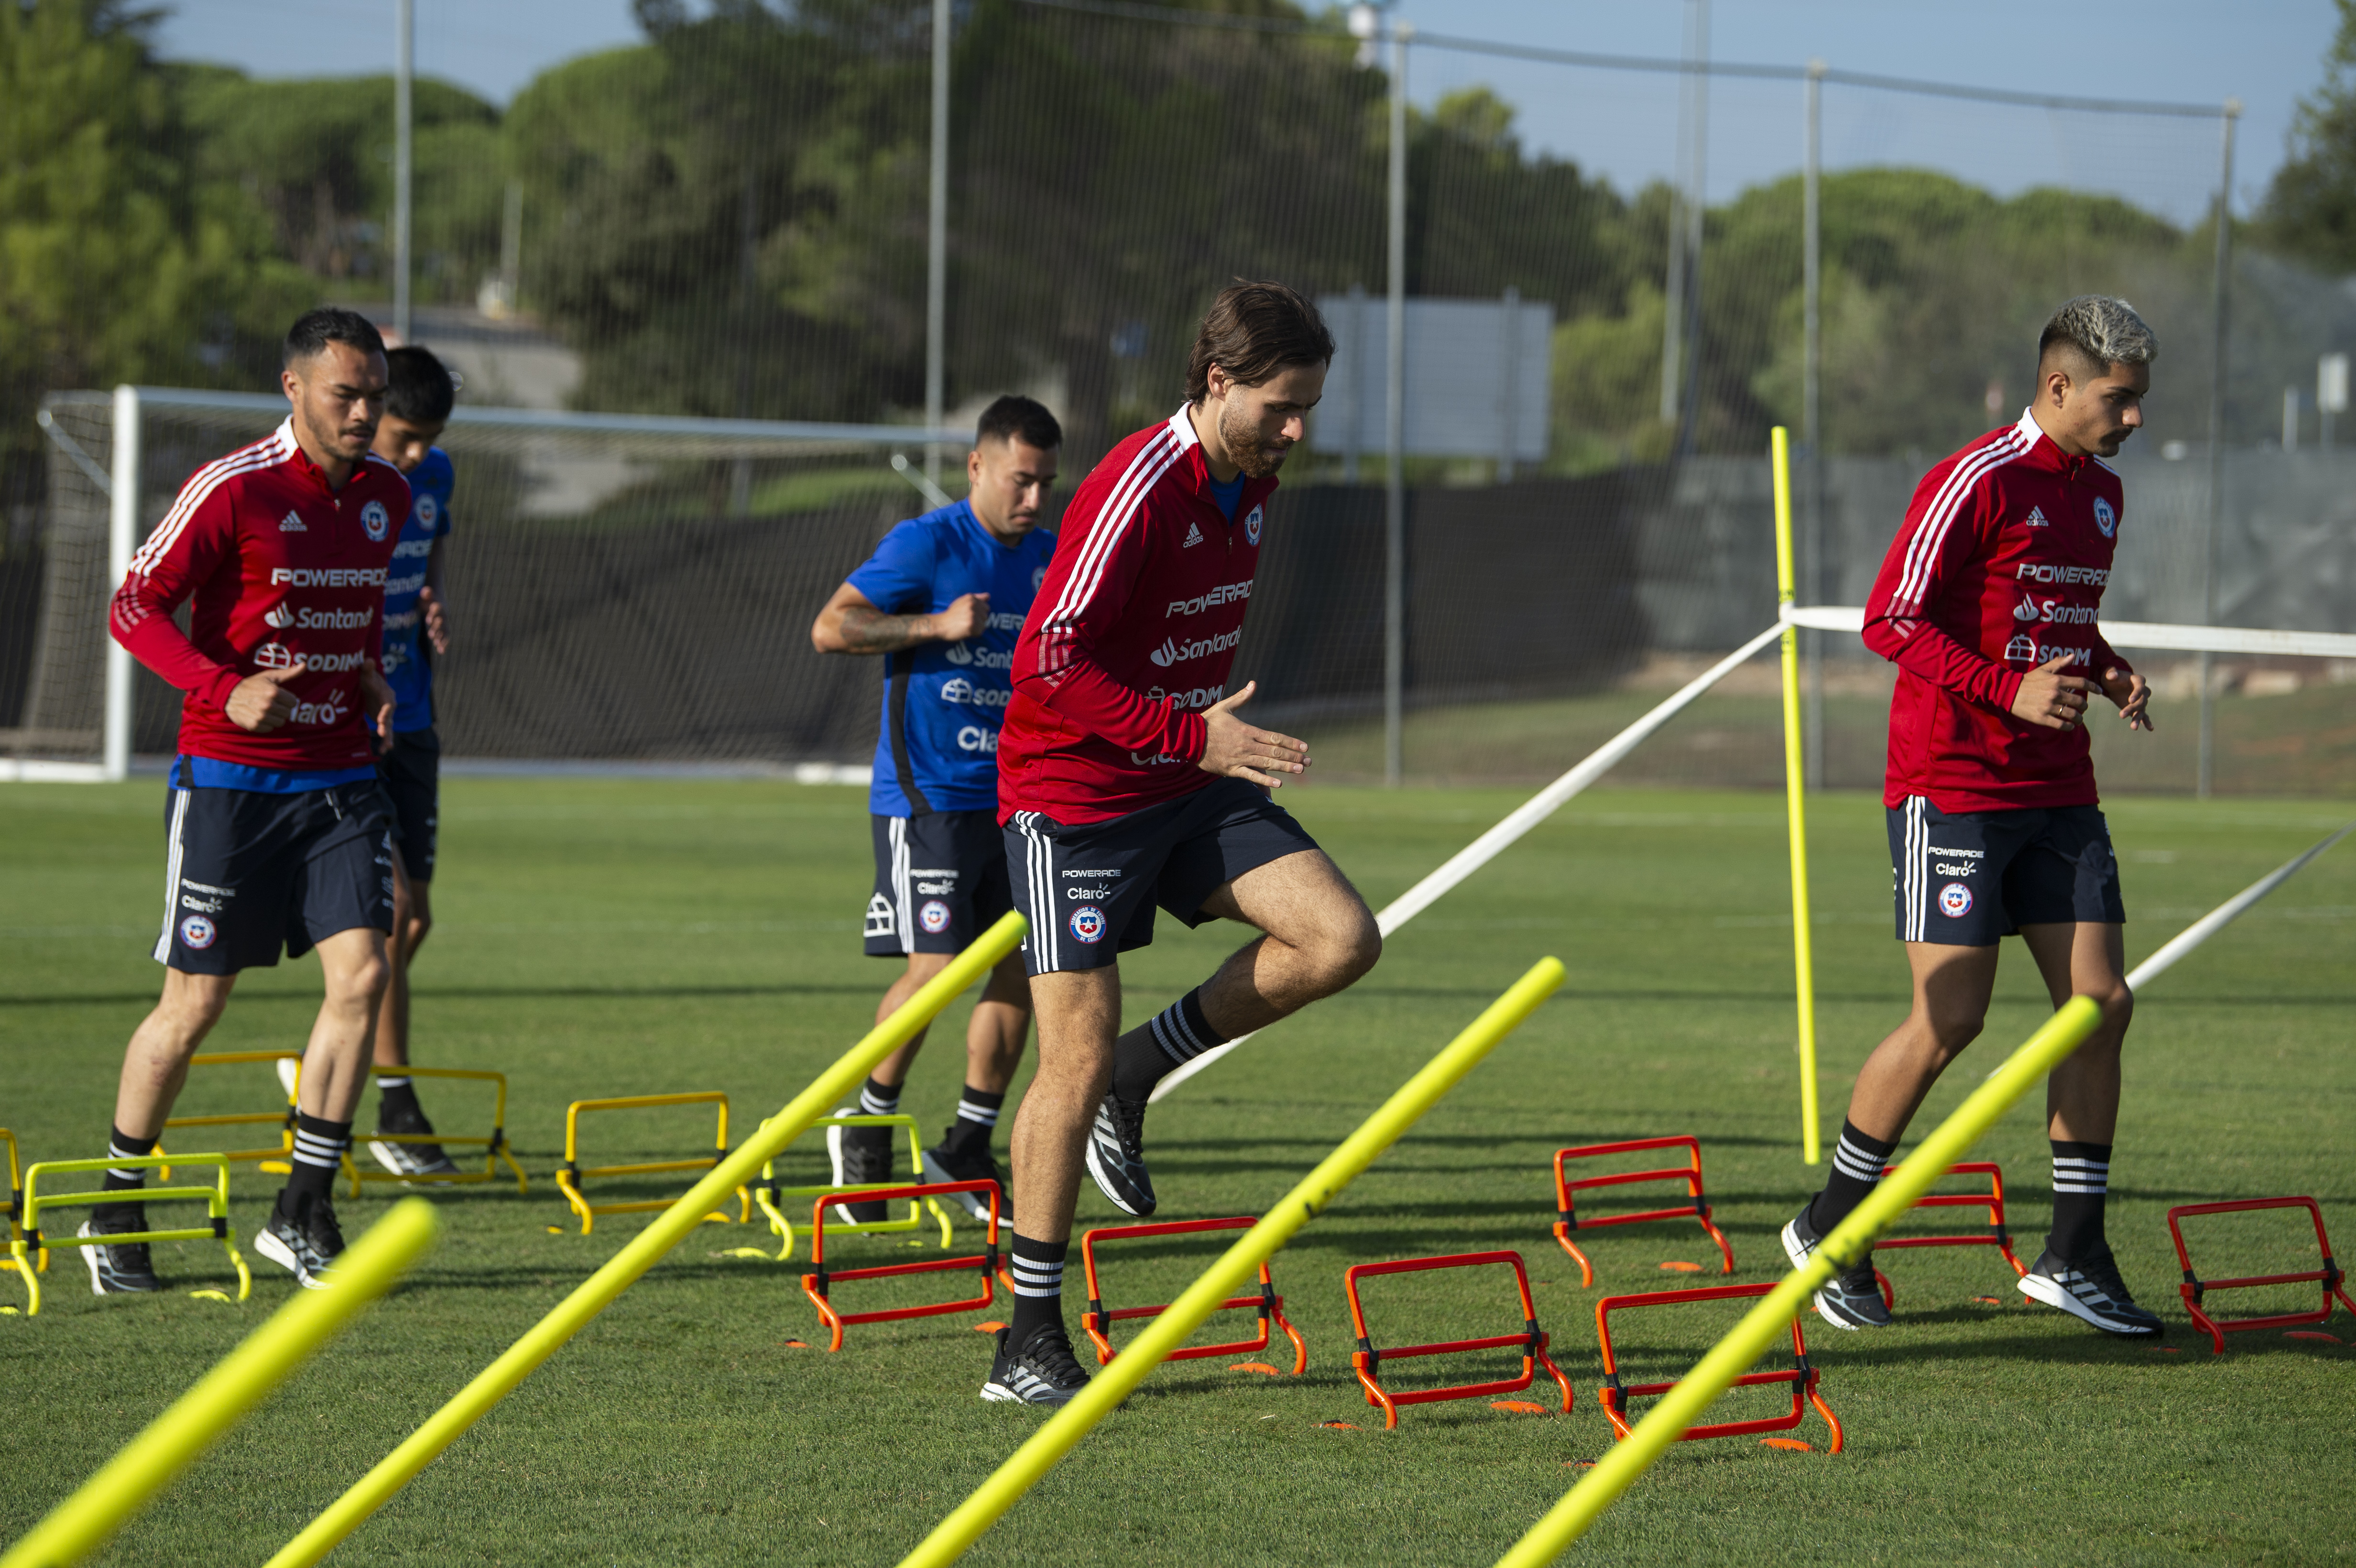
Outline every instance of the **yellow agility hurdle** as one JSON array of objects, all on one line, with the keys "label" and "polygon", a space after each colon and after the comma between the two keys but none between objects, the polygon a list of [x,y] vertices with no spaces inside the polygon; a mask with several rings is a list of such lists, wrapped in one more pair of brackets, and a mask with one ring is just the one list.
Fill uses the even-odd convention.
[{"label": "yellow agility hurdle", "polygon": [[[30,1305],[37,1305],[37,1285],[29,1268],[19,1259],[16,1251],[22,1241],[21,1222],[24,1201],[17,1141],[12,1130],[0,1127],[0,1139],[6,1143],[8,1180],[6,1212],[11,1255],[0,1263],[0,1266],[19,1271]],[[16,1307],[0,1308],[0,1314],[15,1315]]]},{"label": "yellow agility hurdle", "polygon": [[1811,1295],[1837,1270],[1866,1259],[1875,1237],[1903,1215],[2024,1093],[2073,1051],[2099,1024],[2101,1012],[2094,1000],[2081,996],[2064,1005],[1927,1137],[1815,1250],[1805,1267],[1793,1273],[1765,1296],[1498,1563],[1498,1568],[1542,1568],[1576,1540],[1781,1334],[1785,1334]]},{"label": "yellow agility hurdle", "polygon": [[942,1568],[954,1562],[1093,1427],[1295,1234],[1561,985],[1566,970],[1551,956],[1539,962],[1435,1056],[1218,1259],[1080,1392],[1054,1415],[903,1561],[900,1568]]},{"label": "yellow agility hurdle", "polygon": [[[29,1294],[28,1317],[41,1309],[36,1270],[46,1271],[49,1248],[191,1240],[220,1241],[240,1278],[236,1301],[244,1302],[251,1294],[251,1275],[230,1232],[227,1209],[230,1157],[217,1152],[167,1157],[160,1154],[37,1163],[26,1171],[21,1232],[11,1237],[10,1253]],[[44,1210],[124,1202],[149,1202],[200,1200],[207,1204],[209,1223],[206,1227],[111,1233],[101,1237],[44,1237],[39,1224]],[[115,1168],[168,1168],[169,1160],[187,1166],[211,1166],[218,1173],[213,1186],[163,1187],[123,1191],[82,1190],[44,1196],[37,1190],[44,1176],[99,1172]]]},{"label": "yellow agility hurdle", "polygon": [[[574,1102],[567,1107],[565,1125],[565,1162],[554,1178],[571,1208],[582,1219],[581,1234],[589,1234],[595,1215],[663,1211],[679,1200],[663,1199],[591,1204],[580,1187],[589,1178],[641,1175],[711,1169],[719,1165],[728,1147],[728,1099],[720,1092],[685,1093],[595,1099]],[[714,1155],[688,1159],[621,1164],[584,1168],[578,1164],[578,1122],[582,1114],[681,1104],[713,1104],[718,1109]],[[752,1200],[744,1185],[735,1187],[740,1209],[734,1223],[749,1220]],[[723,1208],[705,1214],[706,1221],[732,1222]]]},{"label": "yellow agility hurdle", "polygon": [[866,1036],[608,1261],[270,1560],[264,1568],[305,1568],[316,1563],[606,1306],[701,1222],[708,1208],[747,1181],[798,1133],[854,1091],[873,1069],[1016,949],[1027,927],[1021,915],[1007,914]]},{"label": "yellow agility hurdle", "polygon": [[[907,1185],[889,1182],[837,1187],[830,1184],[787,1188],[777,1181],[774,1160],[765,1163],[753,1190],[754,1201],[768,1220],[772,1233],[781,1238],[781,1248],[774,1261],[789,1260],[794,1244],[794,1227],[778,1201],[782,1199],[810,1199],[839,1193],[849,1196],[874,1188]],[[939,1227],[941,1248],[948,1249],[954,1242],[950,1218],[935,1199],[909,1200],[907,1214],[904,1218],[828,1225],[830,1234],[904,1232],[922,1228],[924,1212],[929,1211]],[[849,1115],[817,1118],[806,1130],[854,1126],[897,1126],[905,1129],[908,1143],[911,1172],[922,1172],[921,1135],[914,1116],[904,1115]],[[747,1248],[739,1252],[767,1256],[765,1251]]]},{"label": "yellow agility hurdle", "polygon": [[[269,1125],[280,1130],[277,1143],[252,1149],[216,1151],[231,1162],[261,1162],[262,1169],[284,1171],[291,1167],[296,1096],[292,1089],[284,1091],[284,1103],[266,1112],[170,1117],[166,1120],[155,1153],[163,1155],[162,1141],[169,1139],[176,1129]],[[301,1051],[272,1050],[262,1051],[198,1053],[189,1058],[190,1068],[294,1061],[299,1069]],[[159,1171],[164,1179],[171,1179],[168,1164]]]},{"label": "yellow agility hurdle", "polygon": [[504,1160],[514,1179],[519,1194],[529,1194],[528,1176],[515,1159],[503,1133],[509,1085],[505,1073],[487,1070],[422,1067],[413,1065],[388,1068],[371,1063],[369,1072],[411,1077],[491,1083],[495,1097],[493,1125],[488,1135],[457,1135],[444,1133],[396,1134],[379,1131],[369,1135],[369,1141],[404,1145],[430,1144],[450,1148],[480,1147],[484,1151],[485,1166],[481,1171],[416,1178],[359,1169],[348,1149],[341,1161],[354,1198],[360,1196],[364,1184],[396,1184],[406,1186],[479,1184],[498,1180],[498,1164]]},{"label": "yellow agility hurdle", "polygon": [[431,1244],[439,1225],[432,1206],[420,1198],[398,1205],[339,1257],[324,1290],[298,1292],[79,1489],[0,1557],[0,1568],[60,1568],[92,1552],[191,1461],[384,1291]]}]

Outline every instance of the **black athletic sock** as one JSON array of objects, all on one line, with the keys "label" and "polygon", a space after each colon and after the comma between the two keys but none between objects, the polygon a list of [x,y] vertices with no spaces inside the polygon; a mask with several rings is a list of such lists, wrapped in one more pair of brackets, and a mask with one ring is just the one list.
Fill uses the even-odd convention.
[{"label": "black athletic sock", "polygon": [[994,1093],[976,1088],[969,1083],[964,1086],[955,1118],[945,1135],[944,1146],[954,1154],[976,1149],[986,1150],[1005,1099],[1004,1092]]},{"label": "black athletic sock", "polygon": [[412,1081],[407,1075],[380,1076],[375,1079],[380,1090],[379,1125],[381,1129],[406,1130],[400,1124],[423,1116]]},{"label": "black athletic sock", "polygon": [[281,1211],[290,1216],[297,1212],[305,1199],[330,1197],[343,1152],[349,1147],[352,1123],[324,1120],[297,1111],[291,1173],[278,1199]]},{"label": "black athletic sock", "polygon": [[1845,1119],[1826,1186],[1810,1205],[1810,1224],[1820,1237],[1827,1234],[1874,1190],[1897,1144],[1873,1138]]},{"label": "black athletic sock", "polygon": [[1038,1329],[1050,1324],[1062,1327],[1061,1294],[1063,1273],[1069,1244],[1067,1241],[1049,1243],[1016,1234],[1012,1237],[1009,1270],[1014,1285],[1014,1311],[1009,1328],[1009,1346],[1019,1350]]},{"label": "black athletic sock", "polygon": [[1211,1026],[1203,1010],[1199,986],[1115,1044],[1112,1090],[1118,1098],[1133,1103],[1144,1102],[1162,1077],[1203,1052],[1226,1042],[1229,1039]]},{"label": "black athletic sock", "polygon": [[2113,1145],[2051,1139],[2053,1221],[2046,1245],[2057,1257],[2068,1262],[2081,1261],[2099,1252],[2106,1243],[2104,1219],[2108,1170]]},{"label": "black athletic sock", "polygon": [[[859,1114],[870,1115],[888,1115],[897,1114],[902,1087],[898,1085],[884,1085],[871,1075],[860,1089]],[[878,1132],[889,1132],[879,1128]]]},{"label": "black athletic sock", "polygon": [[[134,1158],[152,1155],[158,1139],[132,1137],[117,1128],[111,1128],[109,1158]],[[101,1190],[132,1192],[143,1189],[145,1168],[109,1168],[102,1180]],[[100,1224],[117,1224],[128,1221],[134,1216],[133,1202],[94,1205],[90,1218]]]}]

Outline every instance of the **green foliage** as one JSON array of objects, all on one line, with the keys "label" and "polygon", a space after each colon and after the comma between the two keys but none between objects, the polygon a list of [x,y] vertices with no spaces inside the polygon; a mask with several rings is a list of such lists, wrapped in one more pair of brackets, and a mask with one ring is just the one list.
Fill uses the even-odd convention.
[{"label": "green foliage", "polygon": [[2276,172],[2260,219],[2260,229],[2273,243],[2286,252],[2342,273],[2356,271],[2356,0],[2336,0],[2340,19],[2333,43],[2325,59],[2325,79],[2313,93],[2301,101],[2292,133],[2292,156]]}]

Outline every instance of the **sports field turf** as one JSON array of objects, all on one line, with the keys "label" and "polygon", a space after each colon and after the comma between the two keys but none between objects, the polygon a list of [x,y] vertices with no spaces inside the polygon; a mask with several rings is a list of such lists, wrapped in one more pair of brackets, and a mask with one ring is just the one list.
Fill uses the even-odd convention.
[{"label": "sports field turf", "polygon": [[[1657,1266],[1711,1254],[1689,1222],[1599,1232],[1594,1292],[1550,1240],[1549,1152],[1568,1142],[1693,1131],[1745,1281],[1783,1272],[1774,1232],[1818,1180],[1798,1159],[1782,805],[1774,795],[1597,790],[1401,933],[1367,981],[1269,1033],[1152,1112],[1147,1133],[1167,1218],[1253,1212],[1271,1200],[1537,956],[1569,965],[1564,990],[1275,1261],[1275,1275],[1312,1352],[1304,1380],[1229,1372],[1225,1360],[1165,1367],[975,1549],[971,1562],[1111,1564],[1490,1563],[1610,1442],[1594,1398],[1593,1297],[1705,1281]],[[2344,846],[2149,989],[2136,1019],[2110,1223],[2126,1278],[2171,1324],[2167,1348],[2113,1341],[2018,1298],[1992,1249],[1887,1253],[1901,1323],[1874,1338],[1809,1329],[1849,1451],[1797,1455],[1741,1439],[1675,1447],[1576,1553],[1618,1563],[2229,1563],[2347,1561],[2353,1348],[2252,1333],[2218,1359],[2189,1333],[2161,1215],[2171,1202],[2309,1192],[2354,1249],[2356,846]],[[862,1031],[888,970],[856,951],[870,869],[862,792],[780,784],[458,779],[446,784],[438,928],[417,969],[419,1061],[504,1069],[531,1196],[480,1186],[442,1197],[445,1239],[403,1287],[167,1493],[103,1560],[177,1567],[262,1560],[619,1244],[635,1216],[577,1235],[551,1182],[569,1098],[710,1088],[733,1095],[740,1131],[789,1097]],[[788,1266],[716,1255],[764,1237],[718,1224],[701,1229],[360,1531],[333,1562],[418,1563],[891,1563],[987,1474],[1040,1417],[976,1399],[989,1349],[964,1317],[852,1329],[841,1354],[787,1344],[820,1338]],[[101,1153],[123,1041],[155,995],[161,784],[151,780],[107,789],[13,785],[0,795],[0,1115],[35,1159]],[[242,1309],[189,1298],[93,1299],[78,1257],[59,1253],[40,1318],[0,1317],[0,1540],[13,1537],[91,1470],[292,1289],[265,1262]],[[1388,1435],[1351,1381],[1341,1270],[1355,1260],[1517,1246],[1580,1403],[1569,1417],[1508,1416],[1477,1402],[1409,1408]],[[2338,802],[2113,801],[2136,956],[2346,817]],[[1827,1144],[1856,1064],[1903,1006],[1879,802],[1847,795],[1815,808]],[[1515,793],[1309,789],[1286,796],[1378,906],[1504,812]],[[1374,1282],[1377,1335],[1391,1344],[1516,1329],[1503,1274]],[[209,1050],[299,1046],[318,994],[311,963],[251,975]],[[1948,1110],[2047,1010],[2016,947],[1983,1041],[1934,1095],[1917,1129]],[[1164,924],[1161,942],[1128,964],[1132,1021],[1201,976],[1234,937]],[[2022,1105],[1981,1147],[2006,1167],[2027,1262],[2047,1215],[2040,1111]],[[1702,1307],[1626,1324],[1636,1371],[1673,1377],[1733,1314]],[[2219,1273],[2314,1266],[2293,1224],[2222,1221],[2202,1264]],[[907,1102],[932,1141],[955,1103],[960,1005],[916,1071]],[[1169,1300],[1204,1252],[1139,1250],[1113,1286],[1126,1302]],[[598,1151],[685,1152],[710,1125],[616,1119]],[[266,1080],[222,1068],[183,1109],[267,1104]],[[191,1243],[156,1249],[176,1285],[219,1285],[220,1253]],[[275,1180],[240,1171],[233,1223],[250,1238]],[[894,1239],[845,1243],[844,1263],[916,1258]],[[425,1086],[446,1132],[475,1119],[455,1092]],[[376,1187],[341,1210],[354,1234],[386,1205]],[[1457,1367],[1404,1362],[1399,1385]]]}]

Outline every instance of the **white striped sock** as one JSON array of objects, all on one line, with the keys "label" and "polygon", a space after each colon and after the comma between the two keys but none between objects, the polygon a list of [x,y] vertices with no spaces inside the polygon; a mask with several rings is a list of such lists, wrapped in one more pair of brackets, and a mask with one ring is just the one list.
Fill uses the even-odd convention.
[{"label": "white striped sock", "polygon": [[[135,1187],[143,1185],[146,1168],[110,1168],[106,1174],[117,1183]],[[153,1145],[146,1150],[136,1150],[124,1147],[110,1138],[109,1157],[120,1159],[141,1157],[153,1151]]]},{"label": "white striped sock", "polygon": [[298,1126],[292,1158],[294,1163],[333,1169],[338,1167],[347,1138],[321,1136]]},{"label": "white striped sock", "polygon": [[878,1087],[872,1081],[862,1087],[859,1102],[861,1114],[873,1115],[887,1115],[896,1114],[900,1096],[897,1088],[889,1091],[889,1099],[878,1093]]},{"label": "white striped sock", "polygon": [[1020,1297],[1044,1298],[1060,1298],[1064,1262],[1044,1263],[1015,1253],[1010,1260],[1010,1271],[1015,1295]]},{"label": "white striped sock", "polygon": [[2095,1195],[2106,1194],[2108,1162],[2075,1157],[2056,1157],[2051,1159],[2053,1192]]},{"label": "white striped sock", "polygon": [[986,1128],[994,1128],[1001,1113],[1001,1107],[980,1105],[970,1099],[961,1097],[957,1111],[958,1119],[976,1124]]},{"label": "white striped sock", "polygon": [[1884,1173],[1888,1156],[1873,1154],[1856,1144],[1845,1135],[1837,1143],[1834,1154],[1834,1165],[1841,1173],[1854,1179],[1869,1183],[1878,1182]]},{"label": "white striped sock", "polygon": [[1149,1025],[1155,1042],[1173,1064],[1183,1065],[1209,1048],[1214,1042],[1201,1040],[1185,1019],[1183,998],[1153,1017]]}]

